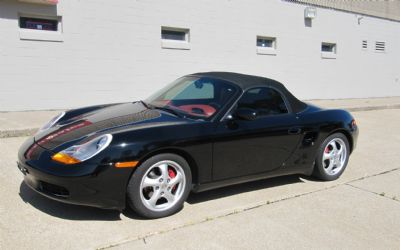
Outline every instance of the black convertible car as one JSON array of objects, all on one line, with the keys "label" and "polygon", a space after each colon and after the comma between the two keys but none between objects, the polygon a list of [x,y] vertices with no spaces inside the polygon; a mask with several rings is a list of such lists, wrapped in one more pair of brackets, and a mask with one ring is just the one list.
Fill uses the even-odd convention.
[{"label": "black convertible car", "polygon": [[276,176],[294,174],[313,175],[323,180],[336,180],[345,170],[350,154],[355,149],[358,132],[355,120],[347,111],[322,109],[299,101],[281,84],[273,80],[261,77],[225,72],[210,72],[188,75],[180,78],[144,101],[94,106],[66,111],[57,116],[24,143],[20,148],[18,166],[24,175],[24,182],[33,189],[46,196],[63,202],[122,210],[127,204],[140,215],[149,218],[156,218],[171,215],[181,208],[190,191],[197,192],[234,184]]}]

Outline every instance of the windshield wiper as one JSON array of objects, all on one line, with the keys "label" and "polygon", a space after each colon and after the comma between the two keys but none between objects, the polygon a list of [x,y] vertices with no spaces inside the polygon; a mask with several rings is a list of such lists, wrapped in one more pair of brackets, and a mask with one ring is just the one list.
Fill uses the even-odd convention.
[{"label": "windshield wiper", "polygon": [[141,104],[147,108],[150,109],[149,105],[145,102],[142,100],[140,100]]}]

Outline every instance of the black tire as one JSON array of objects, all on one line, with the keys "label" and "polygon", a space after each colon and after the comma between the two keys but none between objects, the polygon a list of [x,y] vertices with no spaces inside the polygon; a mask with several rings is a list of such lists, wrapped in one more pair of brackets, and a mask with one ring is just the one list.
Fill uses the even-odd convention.
[{"label": "black tire", "polygon": [[[189,166],[186,160],[182,157],[178,155],[169,153],[163,153],[152,157],[143,162],[135,171],[132,176],[128,184],[127,189],[127,201],[132,210],[142,217],[151,219],[165,217],[173,214],[177,212],[182,209],[183,205],[189,194],[191,190],[192,180],[191,171]],[[154,211],[150,209],[146,206],[142,200],[141,191],[141,183],[144,176],[148,171],[151,168],[156,164],[163,161],[171,161],[177,163],[182,168],[185,179],[185,185],[184,185],[181,197],[177,200],[175,204],[166,210],[162,211]]]},{"label": "black tire", "polygon": [[[349,143],[347,138],[344,134],[340,133],[334,133],[326,138],[319,147],[316,160],[315,161],[313,176],[322,180],[327,181],[332,181],[338,179],[342,174],[346,168],[348,163],[350,151],[350,148]],[[345,155],[345,160],[343,165],[339,171],[333,174],[328,174],[326,170],[324,168],[323,156],[325,149],[330,142],[335,139],[338,139],[343,141],[346,148]]]}]

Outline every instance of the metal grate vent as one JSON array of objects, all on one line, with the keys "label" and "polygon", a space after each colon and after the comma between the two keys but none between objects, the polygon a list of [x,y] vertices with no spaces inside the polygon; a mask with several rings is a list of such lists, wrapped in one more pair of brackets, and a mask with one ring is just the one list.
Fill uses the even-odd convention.
[{"label": "metal grate vent", "polygon": [[385,42],[378,42],[378,40],[375,44],[375,51],[384,52],[385,50]]},{"label": "metal grate vent", "polygon": [[368,44],[367,40],[363,40],[362,43],[362,49],[367,49],[368,48]]}]

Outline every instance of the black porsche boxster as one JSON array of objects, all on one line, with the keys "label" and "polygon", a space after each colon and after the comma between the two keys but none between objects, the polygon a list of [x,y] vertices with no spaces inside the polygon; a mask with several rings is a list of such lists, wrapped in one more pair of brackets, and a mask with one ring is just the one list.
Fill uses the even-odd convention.
[{"label": "black porsche boxster", "polygon": [[191,191],[198,192],[229,185],[276,176],[294,174],[313,175],[323,180],[335,180],[342,174],[356,145],[358,130],[355,120],[347,111],[322,109],[298,100],[280,83],[267,78],[226,72],[194,73],[180,78],[144,101],[93,106],[66,111],[54,118],[21,146],[18,157],[18,167],[24,175],[24,182],[33,189],[50,198],[69,203],[123,210],[127,204],[142,217],[153,218],[168,216],[178,211]]}]

